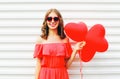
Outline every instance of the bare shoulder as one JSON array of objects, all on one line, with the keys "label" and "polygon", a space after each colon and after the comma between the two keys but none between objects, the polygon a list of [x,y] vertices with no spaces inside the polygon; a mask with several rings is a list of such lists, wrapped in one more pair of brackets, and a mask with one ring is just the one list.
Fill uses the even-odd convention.
[{"label": "bare shoulder", "polygon": [[64,38],[63,41],[64,43],[68,43],[69,42],[69,38],[65,37],[67,38]]},{"label": "bare shoulder", "polygon": [[36,44],[40,44],[44,41],[43,40],[40,36],[38,38],[37,36]]}]

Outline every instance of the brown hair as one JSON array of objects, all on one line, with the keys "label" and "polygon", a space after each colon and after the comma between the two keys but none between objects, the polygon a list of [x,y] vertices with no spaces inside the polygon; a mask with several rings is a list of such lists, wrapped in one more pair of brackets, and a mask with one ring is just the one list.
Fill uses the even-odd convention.
[{"label": "brown hair", "polygon": [[41,29],[42,33],[41,36],[43,39],[47,39],[49,32],[49,28],[47,24],[46,19],[51,12],[55,12],[59,18],[59,24],[57,30],[58,30],[58,34],[62,40],[63,39],[66,37],[66,36],[64,32],[64,24],[63,19],[60,13],[57,9],[49,9],[46,14],[44,19],[42,28]]}]

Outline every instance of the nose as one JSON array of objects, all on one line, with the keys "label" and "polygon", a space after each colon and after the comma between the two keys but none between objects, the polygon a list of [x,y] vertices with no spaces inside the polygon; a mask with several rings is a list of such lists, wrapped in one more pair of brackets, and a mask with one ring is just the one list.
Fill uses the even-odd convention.
[{"label": "nose", "polygon": [[55,22],[53,18],[51,22]]}]

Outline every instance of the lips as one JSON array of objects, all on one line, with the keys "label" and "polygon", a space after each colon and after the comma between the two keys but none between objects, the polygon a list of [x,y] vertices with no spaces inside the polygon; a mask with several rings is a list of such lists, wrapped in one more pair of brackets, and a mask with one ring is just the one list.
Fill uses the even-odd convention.
[{"label": "lips", "polygon": [[50,26],[55,27],[56,25],[57,24],[51,23]]}]

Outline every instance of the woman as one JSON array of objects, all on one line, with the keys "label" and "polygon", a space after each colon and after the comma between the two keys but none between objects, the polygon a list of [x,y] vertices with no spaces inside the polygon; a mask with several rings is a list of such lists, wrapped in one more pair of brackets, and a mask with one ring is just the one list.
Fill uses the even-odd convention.
[{"label": "woman", "polygon": [[35,79],[69,79],[68,72],[67,73],[67,68],[69,67],[73,60],[77,52],[78,51],[82,49],[82,48],[85,44],[85,42],[78,42],[75,46],[73,50],[72,49],[70,45],[69,39],[66,36],[64,32],[64,26],[62,17],[60,13],[57,9],[51,9],[49,10],[48,10],[45,16],[45,17],[42,28],[42,33],[40,37],[38,37],[35,47],[34,56],[37,60],[36,68]]}]

